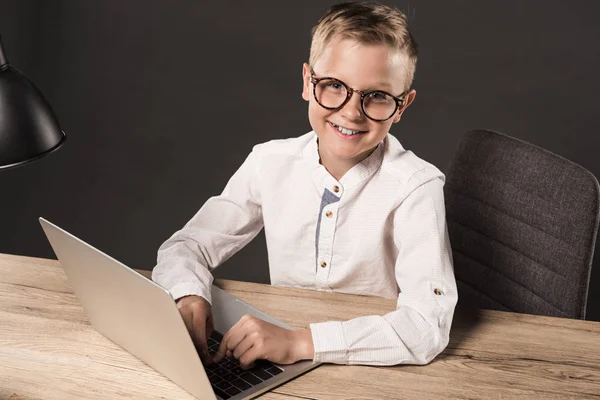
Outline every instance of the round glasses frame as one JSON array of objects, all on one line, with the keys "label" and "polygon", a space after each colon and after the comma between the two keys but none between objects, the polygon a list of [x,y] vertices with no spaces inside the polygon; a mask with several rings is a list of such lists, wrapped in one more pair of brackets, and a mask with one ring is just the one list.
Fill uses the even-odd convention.
[{"label": "round glasses frame", "polygon": [[[322,77],[318,78],[314,76],[314,72],[311,66],[310,75],[310,81],[313,85],[313,95],[316,102],[322,107],[329,110],[339,110],[345,106],[351,98],[354,92],[360,93],[360,100],[362,113],[368,118],[377,122],[383,122],[393,117],[394,115],[401,106],[404,106],[405,98],[410,89],[397,96],[395,96],[387,92],[380,90],[363,91],[352,88],[339,79],[331,77]],[[316,85],[321,81],[326,79],[336,81],[345,87],[347,92],[346,98],[340,106],[336,107],[329,107],[325,106],[318,100],[316,92]],[[376,119],[371,117],[366,113],[364,105],[364,98],[371,93],[382,93],[389,96],[394,99],[396,106],[390,116],[384,119]]]}]

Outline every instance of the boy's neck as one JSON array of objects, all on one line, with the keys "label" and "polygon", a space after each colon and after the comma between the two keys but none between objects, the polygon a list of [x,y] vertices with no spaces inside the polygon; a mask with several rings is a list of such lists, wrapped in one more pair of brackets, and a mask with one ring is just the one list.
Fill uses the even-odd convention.
[{"label": "boy's neck", "polygon": [[376,147],[354,158],[345,160],[334,157],[319,149],[320,162],[331,175],[339,182],[345,174],[353,167],[361,162],[365,159],[372,154]]}]

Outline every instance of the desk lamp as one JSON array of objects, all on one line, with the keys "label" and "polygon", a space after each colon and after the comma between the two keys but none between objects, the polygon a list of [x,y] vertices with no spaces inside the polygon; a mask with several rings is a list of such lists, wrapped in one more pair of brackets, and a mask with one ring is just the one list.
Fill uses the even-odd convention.
[{"label": "desk lamp", "polygon": [[50,106],[36,86],[19,71],[9,64],[3,50],[2,43],[0,37],[0,170],[16,167],[36,160],[58,149],[66,141],[66,134],[60,130],[59,123]]}]

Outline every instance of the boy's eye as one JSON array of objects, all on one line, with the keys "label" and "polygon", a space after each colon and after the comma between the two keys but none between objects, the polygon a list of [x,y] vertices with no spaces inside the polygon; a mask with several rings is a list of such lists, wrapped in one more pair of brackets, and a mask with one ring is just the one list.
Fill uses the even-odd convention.
[{"label": "boy's eye", "polygon": [[371,99],[377,101],[384,101],[388,100],[388,96],[384,93],[380,92],[373,92],[368,95],[368,97]]},{"label": "boy's eye", "polygon": [[343,89],[343,85],[342,84],[338,82],[332,81],[327,84],[328,87],[335,90],[339,90]]}]

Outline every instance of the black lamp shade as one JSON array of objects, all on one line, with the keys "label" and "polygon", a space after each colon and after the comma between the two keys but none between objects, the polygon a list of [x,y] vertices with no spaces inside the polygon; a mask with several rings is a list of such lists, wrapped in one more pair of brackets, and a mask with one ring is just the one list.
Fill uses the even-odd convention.
[{"label": "black lamp shade", "polygon": [[50,106],[36,86],[19,71],[13,67],[6,61],[0,40],[0,169],[12,168],[35,160],[59,148],[66,141],[66,135],[61,130],[57,119]]}]

